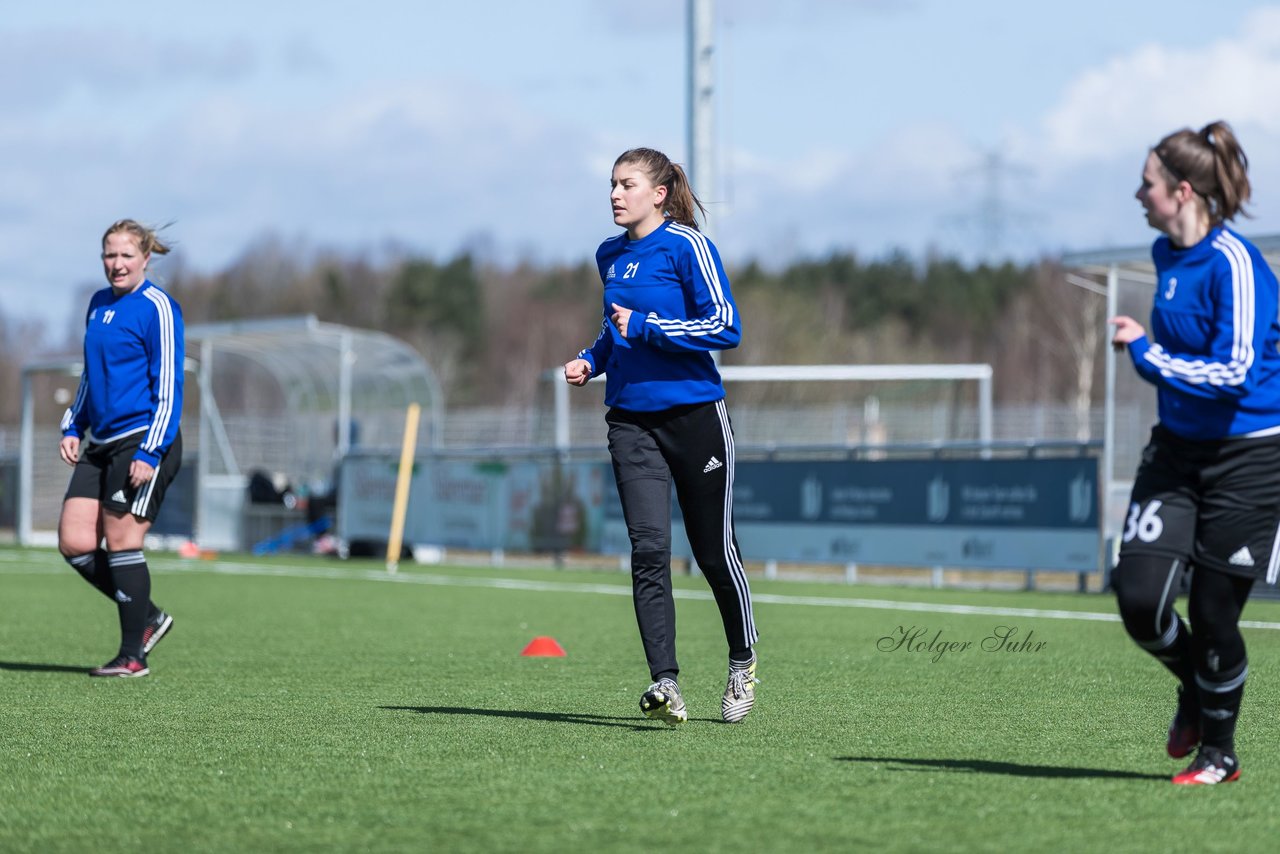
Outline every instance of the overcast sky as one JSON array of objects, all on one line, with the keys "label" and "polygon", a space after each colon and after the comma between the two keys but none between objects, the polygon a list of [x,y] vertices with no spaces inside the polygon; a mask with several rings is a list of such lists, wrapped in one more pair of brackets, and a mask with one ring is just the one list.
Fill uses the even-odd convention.
[{"label": "overcast sky", "polygon": [[[83,314],[79,290],[103,282],[97,256],[102,229],[121,216],[166,224],[186,267],[212,273],[268,237],[307,248],[373,253],[395,244],[442,260],[470,247],[497,261],[583,261],[613,229],[607,197],[611,161],[624,148],[648,144],[686,161],[686,0],[622,3],[603,0],[348,2],[89,3],[6,3],[0,26],[0,306],[8,319],[40,319],[60,335]],[[839,250],[876,258],[895,248],[975,258],[992,248],[1020,260],[1072,250],[1145,244],[1152,236],[1133,197],[1147,148],[1169,131],[1222,118],[1232,121],[1251,160],[1256,217],[1238,225],[1245,234],[1280,233],[1280,4],[1236,0],[1077,0],[1069,5],[1003,0],[716,0],[715,172],[711,232],[729,266],[752,258],[771,265]]]}]

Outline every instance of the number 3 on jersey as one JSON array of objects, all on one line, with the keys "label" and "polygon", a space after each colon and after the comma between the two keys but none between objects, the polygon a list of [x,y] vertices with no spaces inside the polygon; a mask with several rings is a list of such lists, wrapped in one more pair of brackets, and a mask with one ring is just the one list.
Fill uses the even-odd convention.
[{"label": "number 3 on jersey", "polygon": [[1157,514],[1162,505],[1161,500],[1152,500],[1144,509],[1137,503],[1132,503],[1123,534],[1123,542],[1130,542],[1136,537],[1140,540],[1148,543],[1153,542],[1159,538],[1163,530],[1163,522]]}]

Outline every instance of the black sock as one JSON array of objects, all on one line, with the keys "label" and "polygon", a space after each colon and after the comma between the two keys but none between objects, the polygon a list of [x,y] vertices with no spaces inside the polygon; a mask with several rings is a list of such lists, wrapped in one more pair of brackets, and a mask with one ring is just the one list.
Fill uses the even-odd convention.
[{"label": "black sock", "polygon": [[1241,704],[1248,662],[1243,662],[1228,673],[1215,673],[1209,676],[1198,674],[1197,679],[1201,708],[1202,744],[1214,747],[1228,753],[1234,753],[1234,734]]},{"label": "black sock", "polygon": [[739,669],[746,669],[755,659],[753,651],[749,648],[738,650],[730,650],[729,657],[730,665]]},{"label": "black sock", "polygon": [[1181,694],[1184,699],[1193,701],[1197,696],[1197,690],[1192,656],[1191,633],[1179,615],[1175,611],[1169,632],[1177,633],[1171,638],[1167,637],[1148,643],[1138,642],[1154,657],[1162,663],[1181,683]]},{"label": "black sock", "polygon": [[148,619],[150,600],[150,577],[143,550],[135,550],[111,552],[108,558],[116,590],[115,595],[118,607],[121,629],[121,641],[120,654],[142,658],[143,635]]},{"label": "black sock", "polygon": [[[93,552],[64,558],[88,582],[114,602],[116,589],[109,564],[109,559],[107,551],[100,548]],[[148,599],[148,621],[153,620],[163,611],[153,602]]]},{"label": "black sock", "polygon": [[88,582],[108,598],[115,600],[115,588],[105,554],[101,549],[96,551],[74,556],[64,556],[65,560]]}]

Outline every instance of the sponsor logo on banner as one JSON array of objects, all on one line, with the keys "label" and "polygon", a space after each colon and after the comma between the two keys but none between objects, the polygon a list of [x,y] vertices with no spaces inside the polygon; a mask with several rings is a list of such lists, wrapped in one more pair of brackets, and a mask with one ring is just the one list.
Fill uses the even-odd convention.
[{"label": "sponsor logo on banner", "polygon": [[945,520],[949,513],[950,487],[946,480],[939,476],[935,476],[928,484],[927,491],[926,516],[929,522],[941,522]]},{"label": "sponsor logo on banner", "polygon": [[1094,485],[1081,473],[1071,480],[1069,485],[1068,506],[1069,519],[1073,522],[1083,522],[1089,519],[1092,510]]},{"label": "sponsor logo on banner", "polygon": [[812,520],[820,517],[823,504],[823,493],[821,481],[815,476],[811,474],[802,481],[800,499],[801,504],[800,511],[802,518]]}]

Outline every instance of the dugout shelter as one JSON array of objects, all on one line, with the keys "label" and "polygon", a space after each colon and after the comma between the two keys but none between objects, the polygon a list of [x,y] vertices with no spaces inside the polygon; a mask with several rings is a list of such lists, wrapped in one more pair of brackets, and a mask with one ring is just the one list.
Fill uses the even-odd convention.
[{"label": "dugout shelter", "polygon": [[[326,323],[310,315],[190,325],[186,329],[186,376],[183,419],[184,469],[173,488],[175,504],[188,504],[171,534],[194,539],[203,548],[241,551],[305,518],[308,500],[333,493],[340,462],[353,448],[400,447],[408,404],[418,403],[423,411],[417,442],[424,447],[436,447],[442,434],[444,403],[440,385],[424,358],[409,345],[385,333]],[[23,367],[17,535],[20,544],[46,544],[56,540],[57,521],[69,471],[57,456],[60,418],[77,387],[83,364],[77,356],[31,363]],[[255,506],[249,499],[249,484],[255,476],[287,485],[296,506]]]}]

